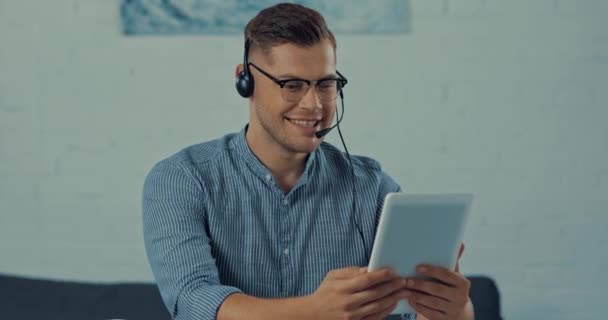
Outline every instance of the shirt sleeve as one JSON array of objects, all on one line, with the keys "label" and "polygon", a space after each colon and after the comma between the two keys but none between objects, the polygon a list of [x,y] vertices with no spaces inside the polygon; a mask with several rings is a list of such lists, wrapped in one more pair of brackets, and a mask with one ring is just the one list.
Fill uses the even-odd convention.
[{"label": "shirt sleeve", "polygon": [[395,182],[388,174],[381,170],[380,175],[380,182],[378,191],[376,217],[376,228],[378,225],[385,199],[388,194],[392,192],[401,192],[401,186]]},{"label": "shirt sleeve", "polygon": [[143,230],[146,253],[163,300],[174,320],[215,319],[219,307],[228,296],[242,290],[221,284],[214,258],[211,253],[210,239],[205,227],[204,194],[201,184],[180,163],[160,162],[148,174],[144,183],[142,200]]}]

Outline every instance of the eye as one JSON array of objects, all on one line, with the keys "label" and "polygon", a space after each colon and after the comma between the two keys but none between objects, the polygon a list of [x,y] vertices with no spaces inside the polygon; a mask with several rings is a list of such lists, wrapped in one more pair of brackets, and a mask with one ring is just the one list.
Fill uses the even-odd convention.
[{"label": "eye", "polygon": [[332,90],[335,88],[337,88],[337,84],[336,80],[330,79],[326,80],[325,80],[319,83],[318,87],[320,88],[318,89],[325,91]]},{"label": "eye", "polygon": [[301,81],[293,80],[295,81],[288,81],[284,84],[283,88],[287,90],[295,92],[295,91],[299,91],[303,89],[305,84]]}]

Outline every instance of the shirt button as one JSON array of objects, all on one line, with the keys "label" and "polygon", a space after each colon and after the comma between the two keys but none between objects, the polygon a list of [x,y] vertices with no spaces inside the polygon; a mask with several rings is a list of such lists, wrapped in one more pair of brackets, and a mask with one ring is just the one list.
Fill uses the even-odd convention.
[{"label": "shirt button", "polygon": [[284,199],[283,202],[284,205],[288,205],[289,203],[290,202],[286,199]]},{"label": "shirt button", "polygon": [[272,178],[273,177],[269,174],[267,174],[265,178],[266,178],[267,181],[270,181]]},{"label": "shirt button", "polygon": [[289,249],[284,249],[284,253],[285,255],[289,255]]}]

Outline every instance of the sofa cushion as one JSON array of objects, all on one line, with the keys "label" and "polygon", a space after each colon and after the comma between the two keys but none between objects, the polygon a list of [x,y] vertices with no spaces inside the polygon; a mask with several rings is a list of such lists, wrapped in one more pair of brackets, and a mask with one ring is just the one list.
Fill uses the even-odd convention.
[{"label": "sofa cushion", "polygon": [[497,287],[495,283],[491,278],[484,276],[466,276],[471,282],[470,298],[474,306],[475,312],[475,319],[477,320],[481,319],[486,320],[501,320],[500,295]]},{"label": "sofa cushion", "polygon": [[65,320],[76,319],[80,320],[89,319],[167,320],[171,318],[165,308],[156,285],[147,283],[119,283],[115,284],[85,283],[25,278],[0,275],[0,319],[28,320],[33,319],[56,319]]},{"label": "sofa cushion", "polygon": [[[171,318],[166,310],[156,285],[151,283],[91,283],[37,279],[4,275],[0,275],[0,319],[23,320],[90,320],[122,319],[131,320],[170,320]],[[469,276],[472,283],[470,296],[475,308],[476,320],[501,320],[500,311],[500,299],[498,290],[493,280],[483,276]]]}]

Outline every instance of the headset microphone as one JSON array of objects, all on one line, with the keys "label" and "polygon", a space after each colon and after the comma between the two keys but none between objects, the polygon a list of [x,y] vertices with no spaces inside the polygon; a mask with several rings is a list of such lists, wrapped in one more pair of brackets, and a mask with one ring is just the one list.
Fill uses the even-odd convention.
[{"label": "headset microphone", "polygon": [[315,133],[315,136],[319,139],[323,138],[326,135],[332,130],[339,125],[340,121],[341,122],[344,115],[344,110],[343,93],[341,88],[339,93],[341,101],[342,108],[342,112],[340,116],[339,116],[336,124],[328,128],[325,128],[320,130]]}]

